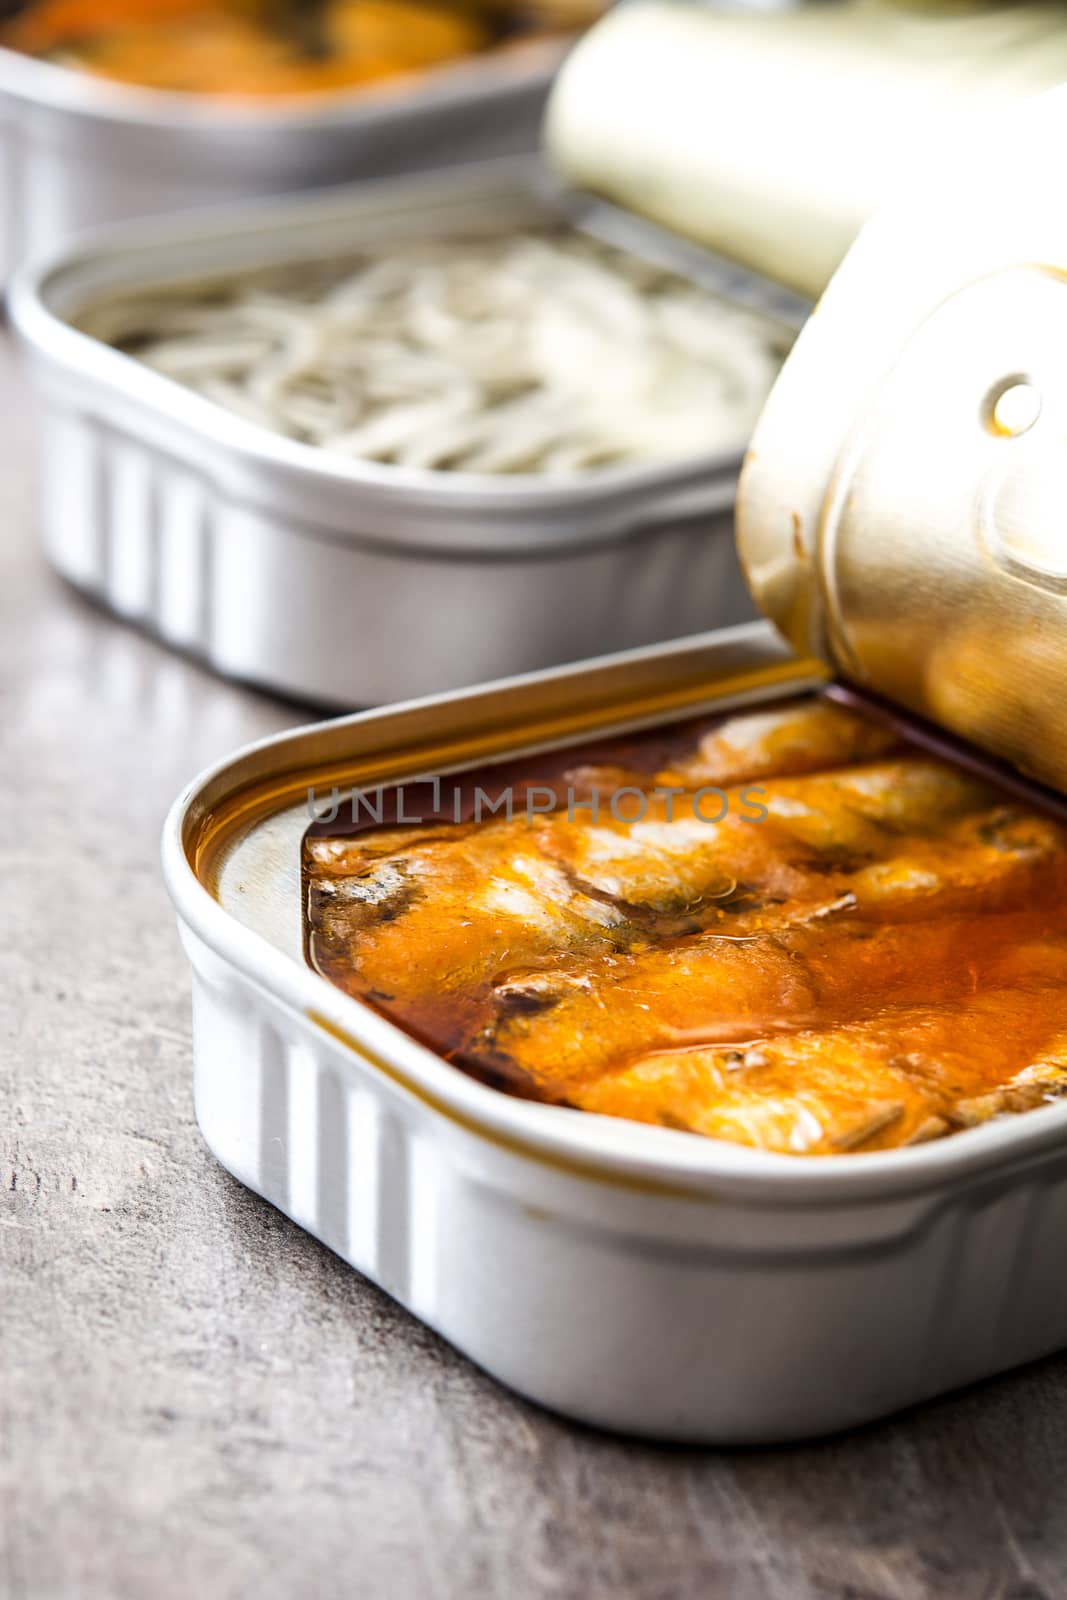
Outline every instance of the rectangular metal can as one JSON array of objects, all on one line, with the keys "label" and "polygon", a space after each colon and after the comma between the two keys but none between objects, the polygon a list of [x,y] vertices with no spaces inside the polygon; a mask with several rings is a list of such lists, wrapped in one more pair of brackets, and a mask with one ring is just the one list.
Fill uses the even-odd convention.
[{"label": "rectangular metal can", "polygon": [[278,106],[228,105],[205,98],[135,88],[0,49],[0,289],[25,259],[53,250],[83,230],[113,222],[185,208],[321,186],[388,173],[532,151],[537,147],[542,111],[565,44],[546,40],[428,72],[399,90],[394,85]]},{"label": "rectangular metal can", "polygon": [[197,1116],[210,1147],[234,1176],[288,1214],[498,1379],[545,1406],[588,1423],[664,1439],[740,1444],[794,1440],[857,1425],[1067,1345],[1067,1282],[1061,1264],[1067,1217],[1067,1104],[986,1125],[942,1142],[831,1161],[767,1154],[662,1128],[517,1100],[475,1081],[318,975],[302,958],[299,852],[309,789],[394,782],[417,773],[452,771],[707,712],[757,705],[819,684],[820,668],[792,656],[764,623],[288,732],[233,757],[195,781],[175,804],[164,833],[165,873],[193,970]]},{"label": "rectangular metal can", "polygon": [[254,427],[74,329],[68,319],[97,296],[350,251],[374,243],[564,222],[668,263],[782,324],[799,319],[796,298],[677,246],[635,220],[569,191],[534,162],[503,162],[444,175],[407,179],[107,232],[46,267],[22,273],[10,296],[13,321],[25,348],[42,412],[41,524],[46,551],[57,571],[120,614],[205,659],[220,672],[315,702],[346,708],[410,696],[692,633],[753,616],[731,538],[740,453],[653,466],[606,469],[561,482],[413,473],[331,455]]}]

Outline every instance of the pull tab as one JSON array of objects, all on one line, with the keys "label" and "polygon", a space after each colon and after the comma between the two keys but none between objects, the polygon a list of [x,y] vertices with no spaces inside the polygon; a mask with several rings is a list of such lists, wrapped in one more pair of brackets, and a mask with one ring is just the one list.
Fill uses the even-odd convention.
[{"label": "pull tab", "polygon": [[989,394],[986,422],[995,438],[1010,442],[1012,448],[1002,450],[997,468],[990,472],[980,510],[980,537],[993,560],[1009,575],[1059,596],[1067,595],[1067,399],[1063,392],[1065,375],[1047,374],[1047,393],[1036,376],[1017,376],[1006,380]]},{"label": "pull tab", "polygon": [[[1067,282],[1043,268],[1017,267],[961,289],[932,312],[898,356],[842,450],[823,510],[817,547],[828,625],[836,657],[858,678],[888,671],[904,694],[917,693],[932,659],[940,659],[962,633],[973,643],[978,618],[996,619],[1003,639],[1025,618],[1028,630],[1043,623],[1060,627],[1067,642],[1067,367]],[[996,585],[997,571],[1014,582]]]},{"label": "pull tab", "polygon": [[1037,101],[998,133],[997,149],[981,149],[875,219],[851,252],[797,344],[760,422],[742,483],[738,520],[739,547],[758,601],[800,650],[822,654],[839,672],[1067,793],[1067,214],[1051,201],[1051,182],[1067,132],[1067,90]]}]

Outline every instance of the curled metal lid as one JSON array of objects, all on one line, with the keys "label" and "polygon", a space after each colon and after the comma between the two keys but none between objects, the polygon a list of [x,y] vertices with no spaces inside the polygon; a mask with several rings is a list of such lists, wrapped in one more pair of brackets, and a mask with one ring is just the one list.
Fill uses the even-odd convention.
[{"label": "curled metal lid", "polygon": [[743,475],[738,511],[738,546],[755,599],[799,651],[820,656],[842,677],[948,729],[1046,783],[1067,792],[1067,214],[1061,165],[1067,142],[1067,87],[1006,114],[998,128],[961,128],[958,146],[937,161],[921,189],[899,197],[866,226],[794,348],[758,426]]}]

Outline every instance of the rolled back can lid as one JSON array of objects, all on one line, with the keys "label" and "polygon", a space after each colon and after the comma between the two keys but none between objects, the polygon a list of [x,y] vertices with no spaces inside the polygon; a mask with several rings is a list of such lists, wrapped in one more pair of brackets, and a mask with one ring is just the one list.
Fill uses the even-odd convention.
[{"label": "rolled back can lid", "polygon": [[1005,112],[998,126],[961,126],[951,149],[938,154],[921,186],[897,197],[864,229],[801,335],[766,406],[746,462],[738,506],[738,546],[756,601],[799,651],[823,657],[840,675],[951,731],[1045,783],[1067,792],[1067,205],[1063,201],[1062,153],[1067,144],[1067,87]]}]

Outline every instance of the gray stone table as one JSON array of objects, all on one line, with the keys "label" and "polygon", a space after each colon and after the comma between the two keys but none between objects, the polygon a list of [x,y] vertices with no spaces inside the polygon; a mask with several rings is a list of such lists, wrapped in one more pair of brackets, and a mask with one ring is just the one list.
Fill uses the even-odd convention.
[{"label": "gray stone table", "polygon": [[848,1438],[786,1451],[714,1453],[651,1448],[573,1428],[502,1391],[382,1295],[219,1170],[200,1140],[191,1109],[187,974],[157,870],[157,839],[166,807],[188,775],[238,744],[299,719],[298,711],[215,679],[94,611],[46,572],[34,543],[31,418],[7,348],[0,349],[0,904],[0,1593],[4,1600],[271,1600],[281,1596],[517,1600],[738,1596],[750,1600],[982,1600],[1067,1595],[1067,1360],[1057,1360]]}]

